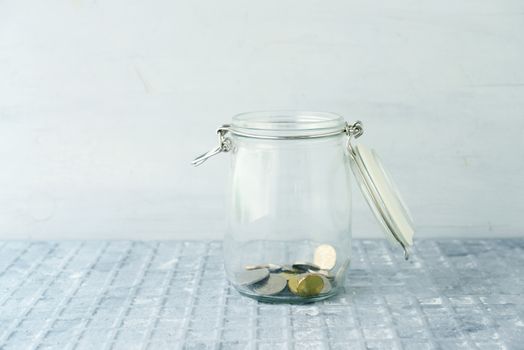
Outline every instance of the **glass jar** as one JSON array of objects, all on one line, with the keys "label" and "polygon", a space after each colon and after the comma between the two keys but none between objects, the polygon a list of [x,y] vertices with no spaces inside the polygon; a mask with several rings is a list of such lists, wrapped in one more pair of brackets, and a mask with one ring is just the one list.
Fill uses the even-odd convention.
[{"label": "glass jar", "polygon": [[[338,114],[319,112],[284,112],[255,112],[236,115],[231,124],[218,128],[219,146],[196,159],[193,164],[198,165],[217,153],[229,152],[231,156],[230,177],[227,200],[227,226],[224,242],[224,262],[228,279],[241,294],[264,301],[275,302],[310,302],[325,299],[339,292],[343,285],[351,257],[351,161],[355,172],[358,168],[358,150],[352,147],[350,140],[363,134],[360,121],[350,126]],[[399,239],[390,231],[392,237],[405,248],[410,244],[409,240]],[[362,189],[366,191],[362,177],[361,172],[358,176]],[[391,181],[383,171],[384,181]],[[367,192],[367,198],[372,202],[374,198]],[[380,208],[373,211],[380,216]],[[402,210],[407,211],[399,199]],[[387,230],[388,223],[383,223]]]}]

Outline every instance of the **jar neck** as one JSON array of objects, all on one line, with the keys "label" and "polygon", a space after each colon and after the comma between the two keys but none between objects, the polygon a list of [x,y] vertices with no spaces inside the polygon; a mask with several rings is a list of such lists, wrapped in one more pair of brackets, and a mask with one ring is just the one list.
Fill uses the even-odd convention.
[{"label": "jar neck", "polygon": [[260,139],[287,140],[306,139],[322,138],[336,136],[345,132],[346,126],[344,119],[337,114],[324,112],[288,111],[269,111],[265,112],[253,112],[240,114],[233,117],[232,123],[229,127],[229,132],[234,135],[241,137]]}]

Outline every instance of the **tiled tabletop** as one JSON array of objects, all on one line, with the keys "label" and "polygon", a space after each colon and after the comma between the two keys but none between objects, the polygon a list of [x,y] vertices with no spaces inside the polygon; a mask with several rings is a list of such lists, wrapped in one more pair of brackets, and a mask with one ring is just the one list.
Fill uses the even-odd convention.
[{"label": "tiled tabletop", "polygon": [[324,302],[306,305],[279,305],[263,304],[241,296],[226,283],[222,263],[220,242],[176,242],[88,241],[36,242],[14,241],[0,243],[0,349],[325,349],[524,349],[524,239],[503,240],[418,240],[411,261],[404,262],[401,252],[383,241],[354,240],[353,258],[345,293]]}]

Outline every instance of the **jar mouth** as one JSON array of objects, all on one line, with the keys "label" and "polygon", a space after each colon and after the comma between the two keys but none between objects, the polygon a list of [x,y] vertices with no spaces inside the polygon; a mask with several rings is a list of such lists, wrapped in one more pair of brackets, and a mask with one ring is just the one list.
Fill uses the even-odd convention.
[{"label": "jar mouth", "polygon": [[229,129],[233,134],[246,137],[273,138],[277,139],[282,138],[308,138],[334,136],[344,132],[346,124],[344,120],[340,115],[329,112],[300,111],[288,110],[278,110],[276,111],[262,111],[242,113],[235,115],[232,119],[232,123]]}]

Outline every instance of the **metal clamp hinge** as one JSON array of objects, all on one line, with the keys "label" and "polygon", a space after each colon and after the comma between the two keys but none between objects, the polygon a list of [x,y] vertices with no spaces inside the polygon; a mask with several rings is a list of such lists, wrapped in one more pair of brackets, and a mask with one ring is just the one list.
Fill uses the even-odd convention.
[{"label": "metal clamp hinge", "polygon": [[352,144],[352,139],[355,138],[355,139],[359,137],[363,134],[363,125],[361,121],[357,121],[352,124],[350,124],[346,122],[345,131],[345,132],[348,137],[346,146],[349,152],[349,154],[354,160],[355,158],[355,153],[354,148]]},{"label": "metal clamp hinge", "polygon": [[350,137],[358,138],[359,137],[363,134],[364,130],[363,129],[363,125],[361,121],[357,121],[352,124],[346,123],[345,129],[345,133]]},{"label": "metal clamp hinge", "polygon": [[203,154],[194,159],[191,163],[194,166],[198,166],[205,162],[209,158],[214,156],[222,152],[226,152],[230,151],[232,147],[231,140],[225,136],[228,133],[230,125],[225,124],[221,126],[221,127],[217,129],[217,133],[219,141],[219,145],[218,146]]}]

